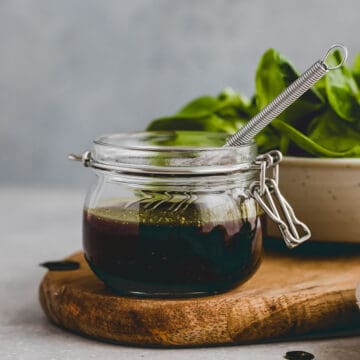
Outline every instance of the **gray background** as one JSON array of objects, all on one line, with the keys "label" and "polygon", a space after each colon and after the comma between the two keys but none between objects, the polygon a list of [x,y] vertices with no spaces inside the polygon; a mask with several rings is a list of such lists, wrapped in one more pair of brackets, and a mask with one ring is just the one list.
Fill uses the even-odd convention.
[{"label": "gray background", "polygon": [[0,185],[16,185],[78,187],[92,179],[88,171],[66,160],[67,153],[86,149],[94,137],[104,133],[143,129],[152,118],[173,112],[191,98],[205,93],[216,94],[225,86],[230,85],[248,95],[252,94],[255,68],[261,54],[269,47],[274,47],[293,60],[299,70],[303,70],[322,54],[329,45],[335,42],[344,42],[352,53],[360,51],[359,36],[360,0],[337,1],[321,0],[316,1],[260,0],[235,1],[183,0],[80,1],[71,0],[53,1],[0,0]]}]

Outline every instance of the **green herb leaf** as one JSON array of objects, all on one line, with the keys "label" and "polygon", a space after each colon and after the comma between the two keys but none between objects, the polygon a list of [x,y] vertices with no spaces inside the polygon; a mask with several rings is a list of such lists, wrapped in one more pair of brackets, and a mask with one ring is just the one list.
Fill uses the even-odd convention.
[{"label": "green herb leaf", "polygon": [[[330,71],[326,76],[326,91],[330,105],[337,115],[343,119],[352,123],[360,131],[360,90],[351,71],[347,66],[343,65],[341,68],[334,71]],[[331,56],[340,60],[340,52],[336,52]]]},{"label": "green herb leaf", "polygon": [[171,117],[163,118],[155,120],[151,123],[147,130],[151,131],[164,130],[186,130],[207,131],[220,132],[233,133],[237,129],[235,124],[231,121],[229,121],[220,117],[215,114],[210,114],[200,117],[183,117],[179,115],[175,115]]},{"label": "green herb leaf", "polygon": [[360,87],[360,53],[358,53],[354,60],[353,65],[352,71],[356,82],[357,82],[358,87]]},{"label": "green herb leaf", "polygon": [[[268,49],[261,58],[257,68],[255,81],[256,89],[256,103],[259,111],[267,105],[278,95],[300,76],[291,63],[273,49]],[[316,89],[310,89],[293,104],[278,116],[278,118],[289,123],[294,124],[303,119],[306,118],[309,113],[313,113],[321,109],[324,105],[324,99]]]},{"label": "green herb leaf", "polygon": [[279,132],[271,126],[268,126],[262,130],[255,138],[256,144],[257,142],[259,152],[262,153],[266,152],[270,150],[279,148],[280,144],[280,141],[281,137]]},{"label": "green herb leaf", "polygon": [[[268,49],[261,58],[257,68],[255,81],[256,89],[256,103],[259,111],[267,105],[287,87],[299,77],[298,73],[292,64],[273,49]],[[307,92],[288,108],[277,117],[287,123],[292,124],[300,128],[305,129],[308,124],[310,117],[309,115],[319,111],[324,105],[324,99],[316,89],[312,89]],[[281,132],[277,146],[284,153],[286,153],[289,145],[289,138]]]},{"label": "green herb leaf", "polygon": [[[305,156],[342,157],[360,157],[360,53],[355,59],[354,66],[350,69],[344,65],[341,69],[330,72],[286,110],[268,126],[255,137],[260,152],[265,152],[272,149],[279,149],[285,154],[293,154]],[[173,140],[171,145],[184,146],[197,145],[193,135],[195,131],[220,132],[230,134],[234,133],[294,81],[298,78],[298,73],[290,62],[273,49],[268,49],[261,58],[256,71],[255,82],[256,93],[250,100],[230,88],[224,89],[217,97],[205,96],[197,98],[190,102],[173,115],[153,120],[147,130],[192,130],[179,132]],[[335,52],[327,58],[327,63],[331,65],[339,62],[340,52]],[[221,146],[210,139],[206,146]]]},{"label": "green herb leaf", "polygon": [[[152,145],[159,146],[168,146],[191,147],[221,147],[224,143],[227,136],[221,136],[216,132],[192,131],[187,131],[177,130],[171,132],[171,136],[167,136],[166,140],[152,141]],[[199,143],[199,139],[201,139],[201,143]],[[159,153],[155,156],[158,157]]]},{"label": "green herb leaf", "polygon": [[360,132],[355,130],[345,122],[333,111],[329,109],[318,117],[314,118],[310,126],[309,138],[313,141],[325,148],[331,151],[338,153],[338,155],[331,155],[334,156],[360,156]]},{"label": "green herb leaf", "polygon": [[246,97],[240,95],[230,88],[226,88],[220,93],[218,97],[204,96],[195,99],[189,103],[172,116],[165,117],[158,119],[152,121],[147,130],[151,131],[158,130],[185,130],[208,131],[223,132],[231,134],[239,129],[249,119],[250,115],[251,103]]},{"label": "green herb leaf", "polygon": [[[313,130],[309,137],[307,136],[296,129],[292,126],[279,119],[275,119],[272,125],[279,131],[284,134],[300,148],[312,155],[316,156],[331,157],[355,157],[360,156],[360,134],[353,131],[340,119],[333,112],[328,112],[318,117],[313,125]],[[344,136],[344,140],[340,144],[338,134],[342,134]]]}]

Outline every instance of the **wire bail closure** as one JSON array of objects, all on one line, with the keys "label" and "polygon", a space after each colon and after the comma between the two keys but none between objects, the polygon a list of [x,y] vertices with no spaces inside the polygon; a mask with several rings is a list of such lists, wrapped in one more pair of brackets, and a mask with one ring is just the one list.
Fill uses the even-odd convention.
[{"label": "wire bail closure", "polygon": [[[299,245],[311,237],[311,232],[307,225],[300,221],[296,216],[293,209],[279,190],[279,164],[282,160],[282,155],[280,151],[275,150],[258,156],[255,162],[256,165],[260,167],[260,171],[259,180],[251,183],[249,190],[249,195],[257,201],[260,206],[269,217],[273,221],[276,223],[288,248],[293,248]],[[270,176],[267,175],[270,169],[272,172]],[[298,227],[301,231],[301,233],[298,232]],[[276,203],[280,206],[278,208]]]}]

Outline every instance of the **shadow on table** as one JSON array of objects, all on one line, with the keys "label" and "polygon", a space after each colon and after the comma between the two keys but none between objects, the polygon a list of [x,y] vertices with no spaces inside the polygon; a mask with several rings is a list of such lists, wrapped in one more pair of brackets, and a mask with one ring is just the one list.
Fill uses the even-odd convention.
[{"label": "shadow on table", "polygon": [[[308,241],[293,249],[288,249],[282,239],[268,237],[264,239],[264,249],[267,254],[274,254],[299,258],[303,258],[322,259],[326,258],[327,259],[343,257],[355,258],[358,257],[360,262],[360,244],[344,243],[331,243]],[[359,282],[360,280],[360,273],[359,275]]]}]

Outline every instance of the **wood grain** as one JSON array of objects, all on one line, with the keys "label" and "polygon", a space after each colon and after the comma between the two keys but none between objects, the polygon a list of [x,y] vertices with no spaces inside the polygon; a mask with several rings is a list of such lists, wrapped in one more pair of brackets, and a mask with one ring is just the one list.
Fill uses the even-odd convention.
[{"label": "wood grain", "polygon": [[360,252],[355,251],[342,255],[337,253],[325,254],[310,250],[309,253],[273,252],[266,255],[259,270],[248,282],[229,292],[220,295],[202,298],[169,300],[157,299],[139,299],[116,296],[107,290],[101,281],[96,278],[87,266],[82,253],[78,253],[68,258],[82,262],[80,269],[75,271],[63,271],[47,272],[40,286],[40,301],[43,309],[51,321],[62,327],[81,334],[114,342],[143,345],[168,346],[192,346],[242,343],[308,334],[319,331],[360,326],[360,313],[356,304],[355,293],[356,284],[360,279]]}]

